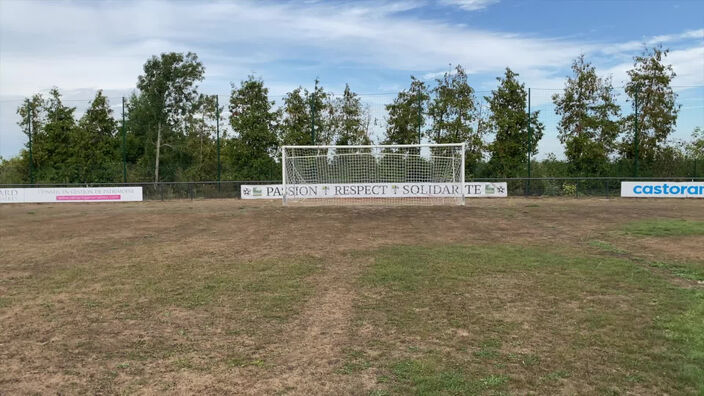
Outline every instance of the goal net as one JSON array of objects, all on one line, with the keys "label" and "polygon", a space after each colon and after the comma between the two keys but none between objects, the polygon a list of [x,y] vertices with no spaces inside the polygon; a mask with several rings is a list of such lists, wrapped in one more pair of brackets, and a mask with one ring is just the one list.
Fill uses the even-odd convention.
[{"label": "goal net", "polygon": [[282,146],[283,205],[295,203],[319,205],[358,204],[464,204],[465,147],[463,143],[454,144],[328,146]]}]

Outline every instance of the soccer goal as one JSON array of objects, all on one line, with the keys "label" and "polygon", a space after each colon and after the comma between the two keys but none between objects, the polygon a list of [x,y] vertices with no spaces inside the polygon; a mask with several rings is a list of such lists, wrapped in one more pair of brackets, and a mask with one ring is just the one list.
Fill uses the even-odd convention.
[{"label": "soccer goal", "polygon": [[442,144],[327,146],[282,146],[283,204],[339,205],[344,204],[409,204],[413,205],[452,204],[463,205],[465,194],[465,144]]}]

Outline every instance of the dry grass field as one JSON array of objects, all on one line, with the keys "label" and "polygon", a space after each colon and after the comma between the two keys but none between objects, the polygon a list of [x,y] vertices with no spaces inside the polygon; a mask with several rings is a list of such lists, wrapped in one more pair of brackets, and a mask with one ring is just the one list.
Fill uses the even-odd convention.
[{"label": "dry grass field", "polygon": [[470,200],[466,207],[280,207],[280,203],[224,200],[125,203],[2,205],[0,214],[0,394],[124,394],[406,394],[704,394],[704,202],[693,200],[514,199]]}]

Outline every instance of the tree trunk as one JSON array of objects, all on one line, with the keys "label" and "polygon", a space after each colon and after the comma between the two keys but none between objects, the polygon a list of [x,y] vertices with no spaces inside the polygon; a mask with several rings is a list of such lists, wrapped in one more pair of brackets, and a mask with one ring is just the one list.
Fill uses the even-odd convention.
[{"label": "tree trunk", "polygon": [[156,146],[155,172],[155,184],[158,183],[159,179],[159,159],[160,155],[161,133],[161,122],[159,122],[158,125],[157,139]]}]

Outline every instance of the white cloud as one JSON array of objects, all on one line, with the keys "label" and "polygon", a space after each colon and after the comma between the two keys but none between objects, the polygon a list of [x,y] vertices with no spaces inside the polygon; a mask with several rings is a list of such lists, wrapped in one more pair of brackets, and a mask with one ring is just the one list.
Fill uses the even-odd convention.
[{"label": "white cloud", "polygon": [[442,3],[456,6],[463,9],[467,11],[474,11],[482,9],[499,2],[499,0],[442,0]]},{"label": "white cloud", "polygon": [[399,18],[396,13],[416,7],[421,3],[409,2],[334,4],[287,4],[242,2],[230,3],[150,2],[96,3],[62,3],[2,2],[1,28],[0,92],[26,94],[55,84],[69,89],[89,86],[122,87],[132,86],[143,62],[149,55],[170,50],[193,50],[199,54],[207,66],[208,76],[236,80],[243,77],[232,72],[248,72],[270,68],[273,64],[291,61],[318,61],[327,65],[354,64],[385,68],[401,71],[432,70],[443,64],[458,63],[478,72],[500,69],[510,64],[519,69],[563,64],[578,53],[592,47],[568,41],[526,37],[478,30],[405,16]]}]

